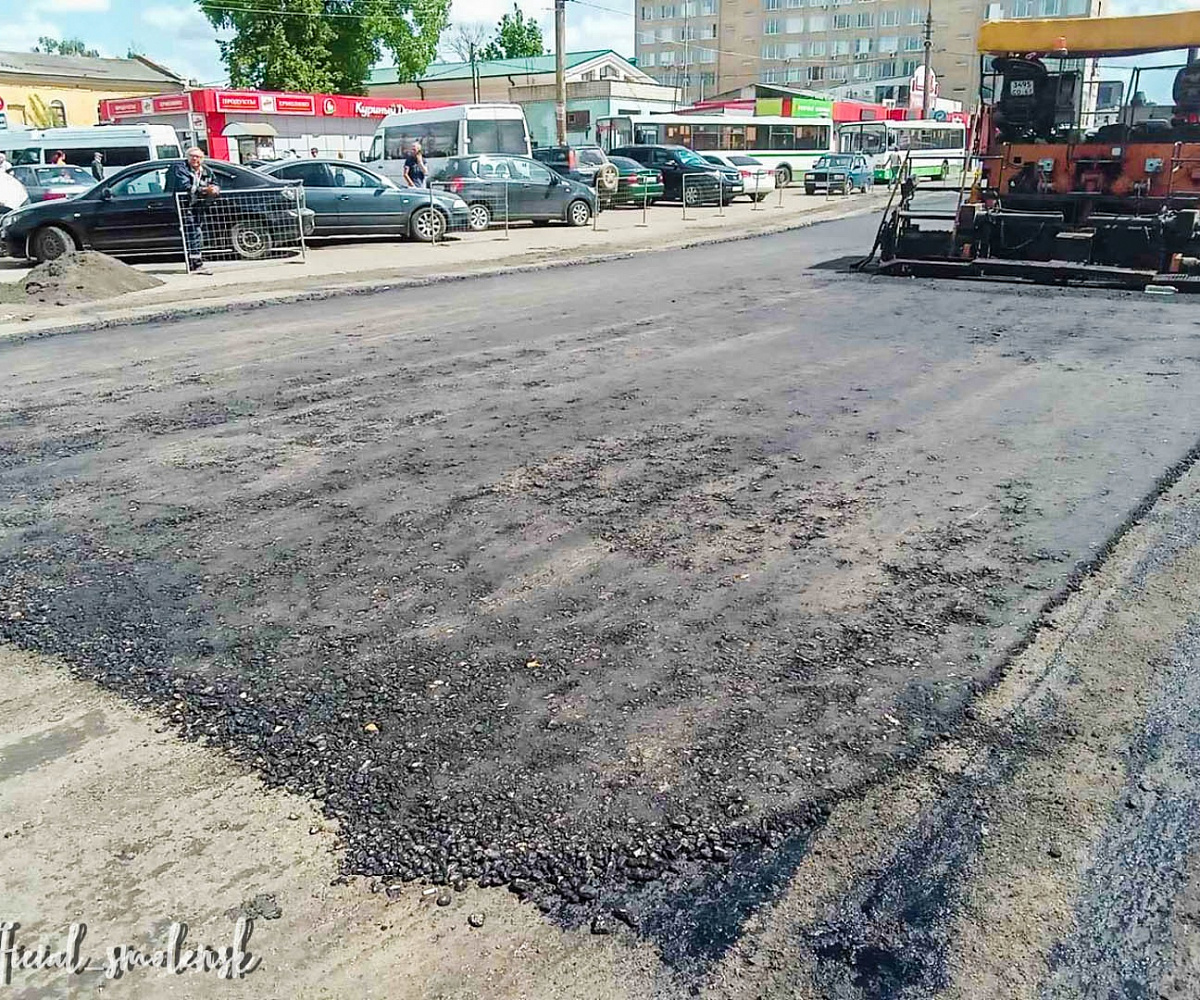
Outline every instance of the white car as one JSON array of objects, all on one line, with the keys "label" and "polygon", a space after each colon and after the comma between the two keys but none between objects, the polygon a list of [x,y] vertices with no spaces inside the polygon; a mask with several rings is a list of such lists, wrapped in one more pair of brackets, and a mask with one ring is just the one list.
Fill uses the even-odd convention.
[{"label": "white car", "polygon": [[743,192],[753,201],[762,201],[776,188],[776,175],[773,169],[761,161],[747,155],[735,152],[727,153],[702,153],[704,159],[713,164],[739,170],[743,183]]},{"label": "white car", "polygon": [[22,183],[13,176],[11,170],[0,170],[0,217],[25,205],[29,200],[28,193]]}]

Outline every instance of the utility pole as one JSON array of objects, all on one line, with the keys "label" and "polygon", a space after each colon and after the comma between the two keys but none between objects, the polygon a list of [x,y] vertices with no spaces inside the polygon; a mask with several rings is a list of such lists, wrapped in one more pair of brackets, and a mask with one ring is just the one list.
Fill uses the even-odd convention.
[{"label": "utility pole", "polygon": [[929,0],[925,25],[924,40],[924,81],[922,107],[922,120],[928,120],[930,107],[931,93],[931,47],[932,25],[932,0]]},{"label": "utility pole", "polygon": [[477,68],[477,51],[475,41],[468,41],[468,48],[471,76],[473,99],[473,103],[480,104],[480,86]]},{"label": "utility pole", "polygon": [[555,107],[557,142],[558,146],[565,145],[567,141],[565,65],[566,32],[565,19],[565,0],[555,0],[554,6],[556,51],[556,103]]},{"label": "utility pole", "polygon": [[688,107],[688,94],[690,81],[689,44],[690,40],[689,15],[689,8],[691,0],[684,0],[683,5],[684,22],[683,31],[683,89],[682,94],[684,107]]}]

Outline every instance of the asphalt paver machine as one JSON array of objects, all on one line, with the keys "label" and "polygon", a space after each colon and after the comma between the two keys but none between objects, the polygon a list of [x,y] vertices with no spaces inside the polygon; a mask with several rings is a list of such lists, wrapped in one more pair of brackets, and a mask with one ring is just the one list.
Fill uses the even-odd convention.
[{"label": "asphalt paver machine", "polygon": [[[1200,62],[1193,59],[1200,42],[1200,10],[1148,16],[986,22],[979,33],[981,100],[972,125],[974,165],[955,204],[925,211],[914,206],[915,182],[903,179],[878,233],[879,271],[888,275],[995,276],[1058,283],[1079,281],[1140,287],[1167,286],[1200,292]],[[1101,80],[1114,74],[1129,85],[1121,101],[1100,100]],[[1191,49],[1187,62],[1165,55]]]}]

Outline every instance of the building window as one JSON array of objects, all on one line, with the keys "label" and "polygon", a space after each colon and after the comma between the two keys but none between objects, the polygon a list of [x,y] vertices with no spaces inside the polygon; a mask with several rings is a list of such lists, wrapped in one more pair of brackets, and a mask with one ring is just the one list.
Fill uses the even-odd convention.
[{"label": "building window", "polygon": [[1090,7],[1090,0],[1066,0],[1066,12],[1068,16],[1084,16],[1088,15]]},{"label": "building window", "polygon": [[848,67],[844,65],[837,65],[829,67],[828,75],[830,80],[835,81],[845,81],[848,77]]},{"label": "building window", "polygon": [[878,40],[878,51],[882,53],[893,53],[898,51],[899,45],[899,38],[896,36],[881,36]]},{"label": "building window", "polygon": [[822,39],[813,40],[808,43],[808,55],[815,57],[823,57],[826,53],[826,42]]},{"label": "building window", "polygon": [[763,30],[764,35],[776,35],[781,33],[781,23],[779,19],[774,18],[764,21]]},{"label": "building window", "polygon": [[919,36],[906,36],[903,40],[903,47],[905,51],[914,51],[923,49],[923,39]]},{"label": "building window", "polygon": [[702,31],[701,38],[714,39],[718,38],[718,27],[715,23],[705,27]]},{"label": "building window", "polygon": [[794,43],[786,43],[784,49],[784,57],[789,60],[799,58],[803,55],[803,44],[799,42]]},{"label": "building window", "polygon": [[762,46],[761,53],[762,60],[778,60],[783,58],[783,53],[782,46],[777,44],[768,44]]},{"label": "building window", "polygon": [[835,30],[847,29],[851,27],[852,19],[852,15],[846,14],[835,14],[832,18],[832,28]]},{"label": "building window", "polygon": [[654,44],[656,40],[656,36],[653,30],[647,31],[639,31],[637,34],[637,41],[639,45],[647,45]]},{"label": "building window", "polygon": [[640,62],[643,67],[652,67],[655,65],[656,55],[653,51],[645,52],[641,57]]},{"label": "building window", "polygon": [[1042,0],[1041,7],[1041,14],[1045,17],[1055,17],[1061,15],[1061,5],[1060,0]]},{"label": "building window", "polygon": [[807,82],[818,82],[824,80],[824,67],[820,66],[808,66],[806,69],[806,78]]},{"label": "building window", "polygon": [[654,8],[651,6],[640,6],[640,15],[642,20],[650,21],[654,19]]},{"label": "building window", "polygon": [[671,42],[674,38],[674,29],[667,27],[669,28],[661,28],[657,30],[658,42]]},{"label": "building window", "polygon": [[662,66],[669,66],[674,64],[675,60],[675,54],[673,50],[667,50],[659,53],[659,64]]},{"label": "building window", "polygon": [[702,15],[707,15],[711,16],[718,14],[718,4],[717,0],[701,0],[700,11]]},{"label": "building window", "polygon": [[790,34],[803,33],[804,29],[804,17],[787,18],[785,28],[786,32]]},{"label": "building window", "polygon": [[803,8],[804,4],[804,0],[785,0],[785,6],[789,9]]},{"label": "building window", "polygon": [[909,8],[908,24],[924,24],[927,16],[926,11],[921,8]]},{"label": "building window", "polygon": [[827,19],[825,15],[811,15],[808,19],[808,31],[811,33],[816,33],[825,32],[827,25]]},{"label": "building window", "polygon": [[773,84],[778,82],[779,71],[773,68],[762,71],[761,78],[764,83]]},{"label": "building window", "polygon": [[870,79],[872,67],[870,63],[861,63],[854,66],[853,77],[857,80],[863,80]]},{"label": "building window", "polygon": [[910,77],[916,70],[918,63],[916,60],[907,59],[902,61],[902,66],[900,76],[905,77]]},{"label": "building window", "polygon": [[51,117],[52,127],[65,127],[67,123],[66,111],[63,102],[56,100],[50,102],[48,107]]},{"label": "building window", "polygon": [[715,63],[717,54],[716,50],[707,48],[701,48],[698,50],[699,54],[699,61],[703,63]]},{"label": "building window", "polygon": [[873,12],[868,11],[858,12],[856,19],[856,26],[860,28],[869,28],[873,26],[874,20]]},{"label": "building window", "polygon": [[836,57],[845,56],[849,54],[850,50],[850,39],[833,39],[830,44],[830,52],[831,56]]},{"label": "building window", "polygon": [[863,55],[871,53],[873,49],[873,39],[868,37],[859,37],[854,40],[854,53],[857,55]]},{"label": "building window", "polygon": [[662,5],[658,7],[658,19],[672,19],[676,16],[674,5]]},{"label": "building window", "polygon": [[880,10],[878,22],[880,27],[888,27],[900,25],[900,11],[897,9]]},{"label": "building window", "polygon": [[780,0],[764,0],[763,9],[770,11],[779,10],[781,6]]},{"label": "building window", "polygon": [[897,65],[895,61],[885,61],[879,63],[877,77],[884,79],[896,76]]},{"label": "building window", "polygon": [[681,6],[683,17],[688,18],[697,16],[698,10],[698,6],[695,0],[688,0],[688,2],[683,3]]},{"label": "building window", "polygon": [[800,67],[788,67],[785,76],[785,80],[790,83],[802,81],[804,70]]}]

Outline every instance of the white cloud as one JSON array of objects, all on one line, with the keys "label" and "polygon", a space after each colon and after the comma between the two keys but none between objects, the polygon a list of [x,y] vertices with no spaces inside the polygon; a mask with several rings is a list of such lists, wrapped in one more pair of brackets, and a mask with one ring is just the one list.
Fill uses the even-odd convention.
[{"label": "white cloud", "polygon": [[217,45],[218,33],[194,4],[189,3],[151,5],[141,12],[141,21],[151,30],[142,32],[135,40],[147,57],[164,65],[182,75],[206,84],[227,78]]},{"label": "white cloud", "polygon": [[26,7],[20,20],[6,21],[1,48],[8,51],[26,52],[32,49],[43,36],[58,39],[62,37],[62,33],[54,22],[43,19],[39,13]]},{"label": "white cloud", "polygon": [[39,9],[48,12],[60,13],[69,12],[79,12],[100,13],[108,11],[110,7],[110,0],[44,0]]}]

